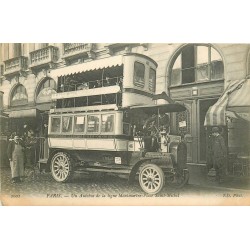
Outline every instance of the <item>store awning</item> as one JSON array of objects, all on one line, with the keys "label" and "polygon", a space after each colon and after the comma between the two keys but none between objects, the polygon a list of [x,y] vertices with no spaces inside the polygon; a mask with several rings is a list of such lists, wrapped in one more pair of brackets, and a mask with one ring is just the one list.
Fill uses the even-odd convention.
[{"label": "store awning", "polygon": [[250,83],[248,79],[241,79],[243,80],[238,80],[231,83],[230,83],[216,103],[212,106],[211,106],[207,112],[205,119],[204,126],[225,126],[226,124],[226,112],[229,106],[233,105],[244,106],[247,104],[249,105],[250,103],[249,99],[249,94],[250,92],[246,92],[249,87]]},{"label": "store awning", "polygon": [[250,79],[249,79],[245,81],[241,88],[236,91],[232,92],[230,95],[227,106],[230,107],[250,107]]},{"label": "store awning", "polygon": [[50,76],[53,78],[79,73],[80,73],[93,70],[101,69],[116,66],[121,66],[123,63],[123,56],[121,55],[117,56],[114,56],[106,58],[83,63],[69,66],[53,70],[51,70]]},{"label": "store awning", "polygon": [[10,111],[9,114],[9,118],[21,118],[36,117],[37,115],[37,109],[30,109],[28,110],[22,110]]},{"label": "store awning", "polygon": [[[226,116],[226,117],[238,119],[242,119],[246,121],[250,122],[250,106],[236,106],[234,107],[227,107]],[[234,114],[232,117],[232,113]]]}]

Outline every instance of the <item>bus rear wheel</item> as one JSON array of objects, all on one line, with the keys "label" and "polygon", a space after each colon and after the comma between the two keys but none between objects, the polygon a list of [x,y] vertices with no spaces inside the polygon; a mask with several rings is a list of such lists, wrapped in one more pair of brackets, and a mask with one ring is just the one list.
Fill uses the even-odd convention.
[{"label": "bus rear wheel", "polygon": [[144,166],[143,166],[139,174],[139,181],[140,185],[143,190],[144,191],[149,194],[156,194],[161,191],[165,183],[165,178],[164,173],[161,168],[154,164],[148,164]]},{"label": "bus rear wheel", "polygon": [[188,182],[189,178],[189,173],[188,171],[184,171],[180,169],[175,169],[175,171],[171,173],[166,176],[166,185],[173,188],[181,188],[185,186]]},{"label": "bus rear wheel", "polygon": [[58,182],[66,182],[70,180],[72,176],[73,172],[73,161],[69,155],[67,153],[63,152],[58,152],[52,157],[51,164],[51,169],[52,177]]}]

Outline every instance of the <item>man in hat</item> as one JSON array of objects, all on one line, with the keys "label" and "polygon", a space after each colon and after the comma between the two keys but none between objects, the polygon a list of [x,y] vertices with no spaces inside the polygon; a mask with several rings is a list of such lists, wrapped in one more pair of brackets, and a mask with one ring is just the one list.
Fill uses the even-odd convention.
[{"label": "man in hat", "polygon": [[160,140],[161,133],[169,134],[170,120],[169,115],[163,112],[162,112],[158,115],[154,114],[146,120],[143,127],[144,133],[145,134],[150,134],[151,138],[151,148],[153,151],[157,151],[159,146],[157,141]]},{"label": "man in hat", "polygon": [[144,129],[151,130],[157,130],[154,132],[158,132],[158,133],[164,130],[165,131],[169,132],[170,120],[168,114],[162,112],[158,115],[154,114],[146,120],[144,125],[143,128]]},{"label": "man in hat", "polygon": [[211,147],[212,153],[213,167],[216,171],[217,180],[220,181],[221,181],[226,171],[225,163],[226,153],[226,148],[225,144],[224,139],[220,133],[219,132],[219,128],[217,127],[213,127],[212,130],[213,139],[212,142],[212,149]]}]

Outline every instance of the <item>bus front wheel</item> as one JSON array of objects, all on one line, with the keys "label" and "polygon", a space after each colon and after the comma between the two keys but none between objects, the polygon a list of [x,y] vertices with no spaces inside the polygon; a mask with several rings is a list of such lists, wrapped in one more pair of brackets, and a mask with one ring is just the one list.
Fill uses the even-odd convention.
[{"label": "bus front wheel", "polygon": [[154,164],[148,164],[144,166],[143,166],[139,174],[139,181],[140,185],[143,190],[144,191],[149,194],[156,194],[161,191],[165,183],[165,178],[164,173],[161,168]]}]

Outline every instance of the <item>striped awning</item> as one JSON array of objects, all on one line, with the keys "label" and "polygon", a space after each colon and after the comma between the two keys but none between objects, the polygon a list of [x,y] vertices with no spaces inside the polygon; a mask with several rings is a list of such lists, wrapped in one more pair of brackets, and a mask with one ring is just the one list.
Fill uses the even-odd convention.
[{"label": "striped awning", "polygon": [[[238,106],[242,106],[246,105],[246,102],[249,102],[250,107],[250,103],[249,99],[250,92],[246,92],[245,88],[249,88],[248,87],[250,83],[249,80],[245,79],[241,79],[243,80],[238,80],[231,83],[230,83],[216,103],[212,106],[211,106],[207,112],[205,119],[204,126],[225,126],[226,124],[226,112],[228,105],[233,103],[233,105],[235,105],[237,99],[237,104]],[[243,88],[244,85],[244,89]]]},{"label": "striped awning", "polygon": [[121,55],[117,55],[119,56],[114,56],[106,58],[83,63],[60,68],[59,69],[51,70],[50,75],[53,78],[79,73],[85,72],[93,70],[101,69],[116,66],[121,66],[123,63],[123,56]]}]

